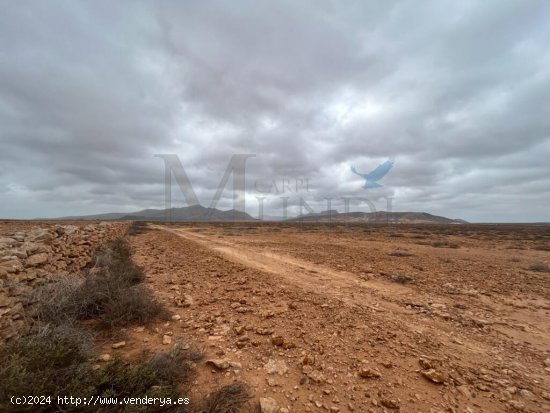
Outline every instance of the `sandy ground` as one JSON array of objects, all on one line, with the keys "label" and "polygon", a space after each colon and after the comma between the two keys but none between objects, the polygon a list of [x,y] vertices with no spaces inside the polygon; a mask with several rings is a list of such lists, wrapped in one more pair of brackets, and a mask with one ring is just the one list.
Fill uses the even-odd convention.
[{"label": "sandy ground", "polygon": [[151,287],[178,320],[128,332],[128,344],[122,351],[127,355],[167,348],[161,343],[164,335],[203,347],[207,359],[221,359],[231,366],[221,370],[201,362],[195,388],[201,393],[239,379],[249,384],[257,397],[271,397],[290,412],[352,411],[457,412],[550,411],[549,379],[550,335],[550,273],[527,270],[530,265],[549,261],[550,227],[538,226],[445,226],[347,227],[220,224],[151,225],[152,230],[132,238],[136,261],[145,267]]}]

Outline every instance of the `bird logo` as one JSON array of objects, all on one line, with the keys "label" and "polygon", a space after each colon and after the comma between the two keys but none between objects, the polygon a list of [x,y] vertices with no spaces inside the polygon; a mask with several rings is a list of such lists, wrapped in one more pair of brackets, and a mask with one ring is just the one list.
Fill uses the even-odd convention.
[{"label": "bird logo", "polygon": [[376,168],[372,171],[368,173],[360,173],[356,170],[355,166],[351,166],[351,171],[356,174],[362,177],[366,181],[362,188],[365,189],[378,188],[384,186],[377,182],[381,179],[390,171],[394,164],[394,160],[389,159],[381,164]]}]

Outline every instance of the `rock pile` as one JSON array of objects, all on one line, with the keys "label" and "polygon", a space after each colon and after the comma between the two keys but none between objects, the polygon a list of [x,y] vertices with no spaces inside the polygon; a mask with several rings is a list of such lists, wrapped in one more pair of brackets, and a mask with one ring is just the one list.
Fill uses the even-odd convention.
[{"label": "rock pile", "polygon": [[101,243],[121,236],[126,233],[129,223],[102,222],[97,224],[69,225],[47,225],[0,235],[0,341],[6,340],[24,329],[23,310],[26,303],[26,298],[35,286],[60,277],[78,273],[91,262],[94,252]]}]

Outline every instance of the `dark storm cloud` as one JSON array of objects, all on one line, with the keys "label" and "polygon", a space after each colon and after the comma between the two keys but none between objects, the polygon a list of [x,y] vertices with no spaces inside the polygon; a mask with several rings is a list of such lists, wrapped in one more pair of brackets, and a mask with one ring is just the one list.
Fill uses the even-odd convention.
[{"label": "dark storm cloud", "polygon": [[[541,1],[400,1],[379,2],[291,1],[275,2],[113,2],[56,1],[37,3],[5,1],[0,19],[0,217],[57,216],[163,206],[163,163],[153,154],[178,153],[203,204],[209,203],[232,153],[257,154],[247,162],[250,213],[256,213],[254,184],[309,179],[309,190],[300,193],[316,210],[325,209],[324,197],[367,196],[385,208],[384,196],[394,196],[395,210],[420,210],[475,220],[549,220],[546,206],[550,203],[550,76],[547,69],[550,63],[550,5]],[[366,172],[388,158],[396,158],[395,168],[383,179],[384,189],[368,192],[361,189],[362,180],[348,170],[351,164]],[[280,193],[268,194],[265,212],[280,213]],[[226,191],[219,205],[230,208],[231,193]],[[298,195],[290,192],[292,204],[298,204]]]}]

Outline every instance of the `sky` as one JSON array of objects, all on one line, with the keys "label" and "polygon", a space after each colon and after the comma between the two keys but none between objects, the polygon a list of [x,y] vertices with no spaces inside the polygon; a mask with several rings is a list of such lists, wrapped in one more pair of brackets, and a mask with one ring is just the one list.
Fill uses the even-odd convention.
[{"label": "sky", "polygon": [[[0,0],[0,218],[45,218],[165,207],[164,161],[157,154],[177,154],[201,203],[208,207],[233,154],[251,154],[246,163],[246,211],[257,217],[259,198],[263,198],[265,215],[282,216],[282,196],[288,199],[289,215],[297,214],[300,198],[316,212],[326,210],[328,197],[332,208],[344,213],[344,198],[354,198],[350,210],[386,210],[389,197],[394,211],[419,211],[477,222],[529,222],[550,220],[550,1],[520,0],[268,1],[43,1]],[[395,166],[379,182],[383,187],[364,190],[364,179],[350,171],[350,166],[367,173],[390,158]],[[231,179],[216,207],[233,208]],[[185,200],[175,184],[172,206],[185,206]]]}]

